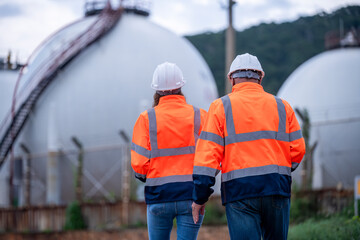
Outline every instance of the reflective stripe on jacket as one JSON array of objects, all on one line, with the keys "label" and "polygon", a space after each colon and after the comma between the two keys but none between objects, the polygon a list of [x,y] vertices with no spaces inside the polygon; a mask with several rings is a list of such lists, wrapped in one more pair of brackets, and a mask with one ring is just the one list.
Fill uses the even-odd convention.
[{"label": "reflective stripe on jacket", "polygon": [[161,96],[158,106],[141,113],[134,126],[131,153],[131,163],[135,173],[135,177],[144,182],[145,182],[145,199],[147,204],[154,203],[187,200],[192,199],[193,181],[192,176],[195,147],[206,113],[207,112],[187,104],[184,97],[179,95]]},{"label": "reflective stripe on jacket", "polygon": [[215,177],[218,172],[222,171],[221,182],[221,192],[223,204],[241,199],[271,195],[290,196],[291,188],[291,171],[295,170],[302,159],[305,152],[305,145],[301,130],[291,106],[287,102],[264,91],[261,85],[247,82],[236,84],[233,88],[232,93],[214,101],[211,105],[196,149],[193,178],[195,183],[194,200],[199,204],[205,203],[212,192],[211,186],[215,184]]}]

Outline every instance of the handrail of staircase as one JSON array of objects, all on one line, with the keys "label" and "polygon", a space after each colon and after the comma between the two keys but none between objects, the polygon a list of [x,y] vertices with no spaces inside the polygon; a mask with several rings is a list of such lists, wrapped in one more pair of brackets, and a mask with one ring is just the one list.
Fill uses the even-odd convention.
[{"label": "handrail of staircase", "polygon": [[[120,17],[123,10],[121,6],[117,10],[113,10],[109,1],[108,0],[107,5],[94,22],[85,31],[80,33],[77,37],[64,44],[63,43],[63,48],[56,51],[44,60],[44,64],[40,64],[40,67],[30,79],[26,91],[21,91],[21,95],[17,94],[17,89],[25,68],[26,68],[28,63],[21,69],[15,88],[13,96],[12,107],[4,119],[0,126],[0,139],[4,139],[9,131],[15,116],[18,111],[20,111],[26,101],[36,87],[44,80],[50,78],[54,78],[58,70],[62,69],[65,66],[83,50],[109,31],[117,22]],[[3,159],[0,159],[0,167],[5,159],[6,155]],[[15,140],[16,139],[12,139],[12,145]],[[31,60],[31,56],[28,61],[29,62]]]}]

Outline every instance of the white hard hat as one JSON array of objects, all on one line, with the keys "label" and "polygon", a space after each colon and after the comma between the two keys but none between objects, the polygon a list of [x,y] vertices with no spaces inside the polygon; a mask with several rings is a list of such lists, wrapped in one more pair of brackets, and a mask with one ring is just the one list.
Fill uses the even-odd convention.
[{"label": "white hard hat", "polygon": [[261,79],[263,78],[265,74],[259,61],[256,56],[250,55],[252,54],[244,53],[246,54],[239,55],[234,59],[230,67],[230,70],[227,76],[229,80],[232,74],[233,73],[240,70],[253,70],[258,71],[262,73]]},{"label": "white hard hat", "polygon": [[180,69],[176,64],[167,62],[161,63],[163,64],[158,65],[154,72],[152,81],[151,86],[154,90],[160,91],[164,91],[177,89],[180,88],[185,85],[186,81],[183,79],[183,75],[181,70]]}]

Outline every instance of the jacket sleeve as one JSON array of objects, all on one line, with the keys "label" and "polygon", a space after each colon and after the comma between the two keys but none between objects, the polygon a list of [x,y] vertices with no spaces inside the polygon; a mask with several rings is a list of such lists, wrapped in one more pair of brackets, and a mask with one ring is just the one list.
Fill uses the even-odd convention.
[{"label": "jacket sleeve", "polygon": [[135,177],[139,179],[140,181],[145,182],[147,173],[149,168],[150,160],[150,149],[149,130],[148,123],[147,112],[143,112],[139,117],[136,122],[134,126],[131,147],[131,165],[135,173]]},{"label": "jacket sleeve", "polygon": [[198,204],[203,204],[207,201],[209,197],[214,191],[211,187],[215,184],[215,178],[221,169],[220,166],[224,153],[224,136],[223,125],[224,113],[222,105],[218,101],[211,104],[210,108],[208,113],[197,144],[195,154],[193,176],[194,185],[193,196],[193,200]]},{"label": "jacket sleeve", "polygon": [[290,105],[287,103],[285,103],[288,107],[287,113],[289,117],[288,119],[289,123],[290,148],[291,166],[291,170],[294,171],[299,165],[302,160],[304,155],[305,155],[306,149],[304,138],[303,138],[300,126],[297,120],[294,112]]}]

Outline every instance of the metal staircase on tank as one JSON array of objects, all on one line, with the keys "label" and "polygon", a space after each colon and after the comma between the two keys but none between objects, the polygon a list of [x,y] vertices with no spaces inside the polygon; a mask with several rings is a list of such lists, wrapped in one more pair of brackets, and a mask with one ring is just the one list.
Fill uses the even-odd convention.
[{"label": "metal staircase on tank", "polygon": [[123,7],[113,10],[109,0],[107,1],[106,6],[96,18],[97,18],[85,31],[81,32],[71,40],[69,42],[62,44],[61,50],[51,55],[47,61],[38,68],[36,72],[28,81],[29,83],[27,88],[31,88],[24,93],[22,92],[18,94],[20,101],[16,104],[14,99],[17,99],[16,92],[17,86],[23,75],[23,71],[27,64],[21,69],[14,92],[12,107],[0,126],[0,168],[1,168],[16,139],[30,114],[37,101],[46,88],[55,78],[59,70],[62,69],[82,51],[103,36],[116,25],[123,11]]}]

